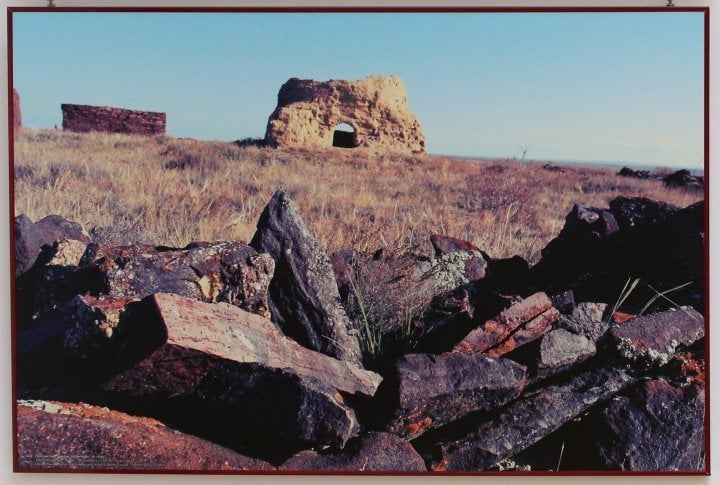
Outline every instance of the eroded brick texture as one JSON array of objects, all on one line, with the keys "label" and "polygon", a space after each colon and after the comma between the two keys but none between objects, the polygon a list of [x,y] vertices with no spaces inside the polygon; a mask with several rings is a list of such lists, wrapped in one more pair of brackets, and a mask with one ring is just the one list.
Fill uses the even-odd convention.
[{"label": "eroded brick texture", "polygon": [[88,132],[95,131],[117,133],[145,135],[165,134],[166,124],[166,113],[131,110],[102,106],[95,106],[68,104],[62,104],[61,108],[63,115],[63,129],[78,132]]}]

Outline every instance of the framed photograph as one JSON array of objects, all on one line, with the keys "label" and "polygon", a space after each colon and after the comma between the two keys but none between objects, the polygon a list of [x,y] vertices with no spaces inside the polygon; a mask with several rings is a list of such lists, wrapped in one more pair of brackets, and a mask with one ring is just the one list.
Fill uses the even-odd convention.
[{"label": "framed photograph", "polygon": [[602,8],[432,7],[83,8],[60,6],[8,8],[8,102],[12,348],[13,456],[14,472],[439,475],[709,475],[709,103],[709,7]]}]

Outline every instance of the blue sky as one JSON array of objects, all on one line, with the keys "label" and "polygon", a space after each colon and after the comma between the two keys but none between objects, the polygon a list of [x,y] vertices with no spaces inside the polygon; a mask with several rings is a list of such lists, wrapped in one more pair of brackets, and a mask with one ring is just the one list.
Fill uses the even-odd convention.
[{"label": "blue sky", "polygon": [[274,110],[278,88],[290,77],[353,80],[372,75],[399,75],[407,85],[410,107],[422,123],[430,153],[470,156],[519,157],[525,145],[530,159],[616,161],[695,168],[703,167],[703,14],[698,12],[645,13],[350,13],[224,13],[220,14],[144,13],[49,13],[27,12],[13,14],[14,83],[20,94],[24,126],[49,127],[61,124],[60,103],[103,105],[167,112],[167,133],[180,137],[226,140],[263,136],[268,116]]}]

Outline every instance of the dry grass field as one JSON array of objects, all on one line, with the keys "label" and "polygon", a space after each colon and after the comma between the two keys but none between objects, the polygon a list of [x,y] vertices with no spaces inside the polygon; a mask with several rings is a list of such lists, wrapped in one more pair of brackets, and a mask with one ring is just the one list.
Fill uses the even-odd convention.
[{"label": "dry grass field", "polygon": [[536,263],[540,251],[561,229],[565,217],[575,203],[603,206],[618,195],[645,196],[684,207],[703,198],[703,192],[664,187],[661,181],[618,177],[614,169],[565,167],[565,171],[550,170],[538,164],[513,161],[473,162],[441,157],[393,155],[357,149],[300,150],[242,147],[233,143],[200,141],[162,136],[152,138],[104,134],[84,134],[24,128],[15,141],[15,212],[36,220],[55,213],[89,227],[112,226],[143,227],[156,235],[156,243],[180,247],[197,240],[250,240],[261,211],[276,189],[283,186],[299,204],[305,220],[328,251],[350,248],[362,250],[416,246],[436,232],[472,241],[494,258],[518,255]]}]

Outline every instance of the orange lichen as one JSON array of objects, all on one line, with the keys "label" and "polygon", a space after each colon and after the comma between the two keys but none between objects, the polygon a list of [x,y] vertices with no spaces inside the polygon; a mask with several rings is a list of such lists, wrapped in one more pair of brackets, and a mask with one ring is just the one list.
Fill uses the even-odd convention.
[{"label": "orange lichen", "polygon": [[636,316],[634,315],[625,313],[617,311],[613,313],[612,318],[613,322],[617,324],[622,324],[630,320]]}]

